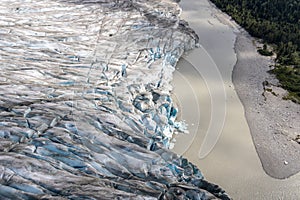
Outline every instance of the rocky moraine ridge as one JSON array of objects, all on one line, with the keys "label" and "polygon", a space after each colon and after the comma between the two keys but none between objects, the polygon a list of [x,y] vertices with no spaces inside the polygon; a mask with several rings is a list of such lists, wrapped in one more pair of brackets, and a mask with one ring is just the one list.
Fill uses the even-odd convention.
[{"label": "rocky moraine ridge", "polygon": [[180,9],[176,1],[168,0],[127,0],[2,0],[0,6],[0,172],[0,199],[229,199],[226,193],[219,187],[206,181],[197,167],[168,150],[173,132],[180,131],[182,123],[176,121],[176,110],[170,97],[172,73],[177,62],[184,51],[194,48],[198,41],[198,37],[179,16]]}]

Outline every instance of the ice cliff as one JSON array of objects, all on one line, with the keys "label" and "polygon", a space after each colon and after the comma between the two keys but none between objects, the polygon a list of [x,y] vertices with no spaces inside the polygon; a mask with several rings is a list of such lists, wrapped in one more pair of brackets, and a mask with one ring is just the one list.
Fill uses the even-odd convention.
[{"label": "ice cliff", "polygon": [[180,9],[176,1],[167,0],[27,0],[2,0],[0,6],[0,177],[0,199],[229,199],[225,192],[217,186],[206,181],[197,167],[168,150],[172,134],[180,128],[180,123],[175,121],[177,111],[170,97],[172,73],[179,58],[184,51],[194,48],[199,38],[180,17]]}]

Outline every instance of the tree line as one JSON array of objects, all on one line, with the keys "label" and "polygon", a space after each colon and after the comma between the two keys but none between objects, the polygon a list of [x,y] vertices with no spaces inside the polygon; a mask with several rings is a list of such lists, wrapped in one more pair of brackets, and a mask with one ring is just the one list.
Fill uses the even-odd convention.
[{"label": "tree line", "polygon": [[[272,45],[276,54],[276,64],[275,69],[271,71],[275,73],[283,88],[287,89],[290,93],[287,98],[292,100],[300,104],[300,0],[220,0],[211,0],[217,7],[228,14],[238,23],[243,27],[253,36],[262,39],[264,43],[267,43]],[[268,55],[268,51],[260,50],[264,55]]]}]

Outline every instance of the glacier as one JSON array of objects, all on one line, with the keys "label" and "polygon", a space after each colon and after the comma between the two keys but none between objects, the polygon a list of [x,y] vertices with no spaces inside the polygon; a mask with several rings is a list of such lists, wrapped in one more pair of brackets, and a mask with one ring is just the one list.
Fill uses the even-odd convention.
[{"label": "glacier", "polygon": [[198,37],[185,21],[180,19],[181,10],[177,1],[173,0],[72,0],[2,0],[0,6],[0,173],[0,199],[230,199],[222,188],[205,180],[199,169],[186,159],[173,153],[169,149],[174,132],[184,131],[181,122],[176,121],[177,109],[170,95],[172,88],[170,83],[175,65],[183,53],[195,47],[198,43]]}]

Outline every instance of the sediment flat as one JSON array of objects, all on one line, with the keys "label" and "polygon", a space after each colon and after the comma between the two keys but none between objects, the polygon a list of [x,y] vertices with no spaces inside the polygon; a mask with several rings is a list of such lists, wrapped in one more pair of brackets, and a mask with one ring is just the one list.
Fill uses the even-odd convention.
[{"label": "sediment flat", "polygon": [[274,64],[273,58],[259,55],[256,51],[258,43],[245,33],[238,34],[235,49],[237,53],[238,60],[233,72],[233,82],[237,92],[244,106],[246,118],[250,128],[254,143],[264,169],[266,173],[273,177],[283,179],[292,176],[300,171],[300,144],[297,138],[300,134],[300,105],[283,99],[287,92],[278,86],[278,81],[274,76],[268,72]]}]

